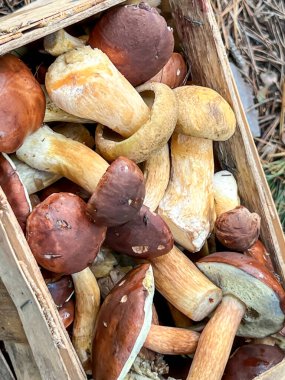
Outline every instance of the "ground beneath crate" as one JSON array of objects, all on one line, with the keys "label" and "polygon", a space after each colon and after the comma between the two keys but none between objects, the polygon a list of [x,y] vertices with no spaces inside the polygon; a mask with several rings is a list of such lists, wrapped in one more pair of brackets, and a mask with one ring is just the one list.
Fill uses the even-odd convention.
[{"label": "ground beneath crate", "polygon": [[29,4],[36,0],[0,0],[0,17],[8,14],[13,12],[22,7],[25,5]]}]

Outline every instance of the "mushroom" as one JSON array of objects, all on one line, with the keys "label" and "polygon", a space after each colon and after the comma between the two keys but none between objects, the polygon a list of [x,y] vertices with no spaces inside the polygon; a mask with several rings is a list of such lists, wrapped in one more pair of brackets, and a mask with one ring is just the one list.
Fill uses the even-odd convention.
[{"label": "mushroom", "polygon": [[154,83],[146,83],[138,87],[137,90],[139,93],[150,92],[154,92],[154,100],[151,108],[149,120],[142,125],[139,129],[128,138],[123,140],[109,133],[108,130],[101,125],[97,126],[95,138],[97,149],[103,157],[109,161],[113,160],[120,156],[125,156],[137,163],[145,161],[154,153],[163,147],[168,141],[172,134],[176,124],[177,118],[177,104],[175,96],[172,90],[167,86],[161,83]]},{"label": "mushroom", "polygon": [[156,9],[143,2],[137,5],[118,6],[107,11],[97,23],[91,32],[88,42],[93,48],[98,48],[108,55],[110,59],[117,68],[134,87],[147,81],[160,71],[170,58],[174,48],[174,41],[172,29],[168,27],[164,18],[160,16]]},{"label": "mushroom", "polygon": [[245,255],[254,258],[258,261],[268,269],[274,274],[274,269],[270,256],[262,242],[258,239],[253,245],[246,250],[244,252]]},{"label": "mushroom", "polygon": [[250,337],[265,337],[278,331],[282,328],[284,321],[284,310],[285,292],[274,276],[256,260],[234,252],[218,252],[205,257],[197,263],[198,267],[206,276],[223,290],[224,298],[212,317],[202,332],[187,380],[197,379],[202,380],[207,379],[216,380],[221,379],[227,362],[235,335]]},{"label": "mushroom", "polygon": [[214,174],[214,181],[213,185],[214,195],[215,209],[217,217],[223,213],[231,210],[240,205],[240,200],[238,194],[238,190],[236,181],[232,173],[226,170],[222,170]]},{"label": "mushroom", "polygon": [[158,213],[163,217],[173,233],[175,241],[191,252],[197,252],[202,248],[214,225],[215,217],[213,186],[214,164],[212,140],[223,141],[231,137],[234,132],[236,123],[235,116],[229,105],[218,93],[211,89],[197,86],[185,86],[174,89],[178,103],[178,121],[171,142],[171,157],[172,165],[169,184],[165,194],[159,205]]},{"label": "mushroom", "polygon": [[95,224],[86,214],[86,205],[83,200],[74,194],[66,193],[57,193],[51,195],[37,206],[34,209],[28,218],[26,232],[27,241],[38,264],[46,269],[57,273],[68,274],[78,272],[84,269],[93,262],[105,237],[106,228]]},{"label": "mushroom", "polygon": [[[13,154],[10,157],[16,167],[18,173],[28,193],[29,194],[33,194],[49,186],[62,177],[58,174],[49,172],[35,169],[26,164],[20,160]],[[62,134],[67,137],[86,145],[91,148],[94,146],[94,140],[86,127],[80,124],[68,123],[54,127],[54,131]]]},{"label": "mushroom", "polygon": [[285,355],[283,351],[279,347],[263,344],[248,344],[240,347],[236,350],[229,360],[226,367],[222,380],[252,380],[257,376],[268,370],[282,361]]},{"label": "mushroom", "polygon": [[28,216],[32,210],[31,203],[26,189],[20,177],[16,167],[7,154],[3,153],[0,153],[0,184],[15,215],[23,231],[25,231],[26,225],[26,221]]},{"label": "mushroom", "polygon": [[61,29],[44,37],[44,38],[43,42],[45,51],[54,56],[58,56],[73,49],[84,46],[84,41],[78,38],[74,37],[68,33],[63,29]]},{"label": "mushroom", "polygon": [[76,184],[65,178],[61,178],[60,180],[42,190],[38,192],[38,196],[41,202],[42,201],[46,199],[46,198],[52,194],[62,192],[68,192],[76,195],[83,199],[86,203],[87,202],[90,196],[90,194],[82,188]]},{"label": "mushroom", "polygon": [[66,329],[71,325],[74,320],[74,316],[75,306],[73,299],[71,299],[65,303],[60,307],[59,306],[58,311],[64,326]]},{"label": "mushroom", "polygon": [[93,194],[89,200],[87,207],[88,212],[94,221],[102,225],[110,226],[124,223],[133,218],[140,208],[143,202],[145,192],[143,174],[135,164],[126,158],[121,157],[116,160],[109,166],[107,162],[96,153],[84,145],[56,133],[46,126],[44,126],[35,133],[27,138],[22,146],[17,152],[17,157],[29,165],[37,169],[53,172],[65,177],[76,183],[87,191]]},{"label": "mushroom", "polygon": [[92,350],[92,375],[97,380],[122,380],[127,374],[131,367],[145,340],[150,329],[152,316],[152,306],[154,291],[154,281],[150,264],[142,264],[128,273],[112,290],[104,301],[99,312],[96,324]]},{"label": "mushroom", "polygon": [[75,310],[75,318],[73,327],[72,342],[78,356],[85,371],[91,370],[91,352],[93,336],[96,321],[100,306],[100,291],[95,277],[90,269],[91,268],[85,268],[82,272],[72,274],[75,290],[75,297],[76,301]]},{"label": "mushroom", "polygon": [[1,89],[0,96],[0,152],[11,153],[16,151],[22,144],[26,136],[35,131],[40,127],[43,121],[45,109],[45,98],[39,83],[36,80],[29,69],[22,61],[12,54],[6,54],[0,58],[0,85]]},{"label": "mushroom", "polygon": [[96,279],[107,276],[114,268],[118,263],[118,262],[113,253],[111,250],[103,246],[102,246],[95,260],[91,266],[90,268]]},{"label": "mushroom", "polygon": [[60,108],[67,112],[82,118],[93,120],[107,126],[124,137],[128,137],[141,127],[149,119],[149,109],[135,89],[131,85],[115,67],[106,55],[98,49],[92,49],[89,45],[84,47],[72,50],[56,58],[55,62],[50,66],[46,76],[46,89],[52,101]]},{"label": "mushroom", "polygon": [[261,219],[259,215],[255,213],[251,213],[245,206],[239,206],[231,210],[221,214],[216,220],[215,225],[215,235],[218,240],[226,247],[232,250],[235,250],[239,252],[243,252],[249,248],[257,241],[260,231],[260,223]]},{"label": "mushroom", "polygon": [[74,288],[71,276],[63,276],[60,278],[55,280],[51,278],[45,280],[48,289],[55,303],[58,308],[62,306],[63,306],[64,303],[68,302],[74,293]]}]

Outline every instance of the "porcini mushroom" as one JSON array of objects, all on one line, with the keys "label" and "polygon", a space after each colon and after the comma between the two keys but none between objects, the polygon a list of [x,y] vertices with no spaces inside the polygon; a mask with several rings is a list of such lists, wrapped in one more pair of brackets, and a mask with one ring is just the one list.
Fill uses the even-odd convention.
[{"label": "porcini mushroom", "polygon": [[221,379],[227,362],[235,335],[250,337],[264,337],[280,330],[284,322],[284,311],[285,292],[274,276],[256,260],[234,252],[218,252],[205,257],[197,263],[198,267],[209,279],[222,288],[224,295],[222,302],[202,332],[190,371],[187,380],[197,379],[202,380],[207,379],[216,380]]},{"label": "porcini mushroom", "polygon": [[246,250],[244,252],[245,255],[254,258],[267,268],[274,274],[274,269],[270,256],[262,242],[258,239],[255,243]]},{"label": "porcini mushroom", "polygon": [[63,306],[64,303],[68,302],[74,293],[74,288],[71,276],[63,276],[60,278],[55,280],[51,278],[47,279],[45,279],[46,284],[51,295],[55,303],[58,308],[62,306]]},{"label": "porcini mushroom", "polygon": [[97,225],[86,215],[86,205],[83,200],[74,194],[66,193],[57,193],[51,195],[44,201],[34,208],[27,221],[26,235],[29,246],[39,265],[46,269],[57,273],[70,274],[81,271],[93,262],[105,237],[106,227]]},{"label": "porcini mushroom", "polygon": [[0,152],[11,153],[16,151],[22,144],[26,136],[40,128],[43,121],[45,110],[45,98],[39,83],[36,80],[27,66],[22,61],[12,54],[6,54],[0,58],[0,85],[1,89],[0,96]]},{"label": "porcini mushroom", "polygon": [[236,181],[232,173],[226,170],[215,172],[213,185],[214,195],[215,209],[217,217],[223,213],[231,210],[240,205],[240,200],[238,194],[238,190]]},{"label": "porcini mushroom", "polygon": [[268,370],[282,361],[285,355],[283,351],[279,348],[275,346],[263,344],[248,344],[240,347],[236,350],[229,360],[226,367],[222,380],[252,380],[257,376]]},{"label": "porcini mushroom", "polygon": [[[108,55],[110,59],[118,69],[127,79],[132,85],[136,86],[147,81],[160,71],[170,58],[174,48],[174,41],[172,29],[168,27],[164,18],[153,8],[147,3],[142,2],[137,5],[130,5],[117,7],[105,12],[103,16],[96,24],[90,35],[88,42],[93,48],[98,48]],[[125,20],[129,21],[126,24]]]},{"label": "porcini mushroom", "polygon": [[66,329],[72,324],[74,320],[75,308],[74,300],[72,299],[71,299],[65,303],[60,307],[59,306],[58,311],[64,326]]},{"label": "porcini mushroom", "polygon": [[130,369],[150,330],[152,315],[152,306],[154,291],[154,281],[150,264],[143,264],[128,273],[111,291],[103,303],[100,309],[97,320],[92,350],[92,371],[93,377],[97,380],[123,380]]},{"label": "porcini mushroom", "polygon": [[44,38],[43,42],[45,51],[54,56],[58,56],[73,49],[84,46],[85,45],[83,41],[81,39],[74,37],[68,33],[63,29],[61,29],[44,37]]},{"label": "porcini mushroom", "polygon": [[37,169],[53,172],[65,177],[76,183],[92,194],[87,206],[88,213],[91,215],[93,220],[103,225],[110,226],[124,223],[133,218],[140,208],[143,202],[145,191],[143,174],[135,164],[126,158],[121,157],[116,160],[109,166],[107,162],[95,152],[83,145],[64,136],[54,132],[45,125],[35,133],[27,138],[22,146],[16,153],[19,158],[29,165]]}]

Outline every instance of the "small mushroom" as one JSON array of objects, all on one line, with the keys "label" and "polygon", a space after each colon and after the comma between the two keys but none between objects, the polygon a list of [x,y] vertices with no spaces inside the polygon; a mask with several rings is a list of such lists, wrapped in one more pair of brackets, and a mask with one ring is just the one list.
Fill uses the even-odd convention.
[{"label": "small mushroom", "polygon": [[98,315],[92,349],[92,374],[95,380],[122,380],[126,376],[139,352],[142,347],[150,329],[152,316],[152,307],[154,291],[154,281],[150,264],[142,264],[128,273],[112,290],[106,298],[101,307]]},{"label": "small mushroom", "polygon": [[46,284],[51,295],[55,303],[58,308],[62,306],[66,301],[67,303],[74,293],[74,288],[71,276],[63,276],[60,278],[55,280],[51,278],[45,280]]},{"label": "small mushroom", "polygon": [[104,53],[98,49],[93,49],[89,46],[85,46],[66,53],[56,58],[55,62],[50,66],[46,76],[46,89],[51,99],[58,107],[67,112],[82,118],[92,120],[107,126],[124,137],[128,137],[141,127],[149,118],[149,109],[138,93],[125,78],[116,68]]},{"label": "small mushroom", "polygon": [[226,247],[232,250],[235,250],[239,252],[243,252],[252,246],[257,240],[259,236],[260,230],[260,216],[255,213],[251,213],[245,206],[239,206],[235,208],[222,214],[216,219],[215,226],[215,234],[217,239]]},{"label": "small mushroom", "polygon": [[67,138],[64,136],[54,132],[45,125],[35,133],[27,138],[22,146],[17,152],[17,157],[29,165],[37,169],[53,172],[65,177],[76,183],[90,193],[93,193],[87,205],[87,210],[94,222],[104,225],[109,226],[122,224],[132,219],[139,210],[143,202],[145,191],[143,174],[137,166],[131,161],[126,158],[121,157],[116,160],[109,166],[105,160],[92,150],[80,143]]},{"label": "small mushroom", "polygon": [[41,125],[43,121],[45,109],[45,98],[39,83],[36,80],[27,66],[22,61],[12,54],[6,54],[0,58],[0,85],[1,89],[0,96],[0,152],[11,153],[16,151],[24,141],[25,137],[37,130]]},{"label": "small mushroom", "polygon": [[236,181],[232,173],[226,170],[221,170],[223,171],[216,172],[214,176],[214,181],[213,185],[214,195],[215,209],[217,217],[223,213],[231,210],[240,205],[240,200],[238,194],[238,190]]},{"label": "small mushroom", "polygon": [[274,269],[270,256],[262,242],[258,239],[254,244],[245,251],[244,252],[245,255],[254,258],[267,268],[274,274]]},{"label": "small mushroom", "polygon": [[61,29],[44,37],[43,44],[44,42],[44,47],[45,51],[54,56],[58,56],[73,49],[84,46],[85,45],[83,41],[81,39],[74,37],[68,33],[63,29]]},{"label": "small mushroom", "polygon": [[58,273],[69,274],[81,271],[93,262],[105,237],[106,228],[95,224],[86,214],[86,205],[83,200],[74,194],[66,193],[57,193],[51,195],[44,201],[34,208],[27,221],[26,235],[29,246],[39,265],[50,271]]},{"label": "small mushroom", "polygon": [[226,367],[222,380],[253,380],[257,376],[268,370],[282,361],[285,355],[283,351],[279,348],[275,346],[263,344],[249,344],[240,347],[236,350],[229,360]]},{"label": "small mushroom", "polygon": [[108,55],[110,59],[117,68],[134,87],[147,81],[160,71],[170,58],[174,48],[174,41],[172,29],[168,27],[164,18],[153,8],[147,3],[142,2],[137,5],[130,5],[117,7],[105,12],[103,16],[96,24],[90,35],[88,43],[94,48],[98,48]]},{"label": "small mushroom", "polygon": [[198,345],[187,380],[197,379],[202,380],[216,380],[221,379],[227,362],[235,335],[250,337],[264,337],[279,331],[284,323],[284,312],[285,292],[271,272],[257,261],[242,254],[231,252],[218,252],[205,257],[197,263],[198,267],[206,276],[223,290],[224,298],[201,334]]},{"label": "small mushroom", "polygon": [[149,259],[166,254],[173,248],[173,237],[169,229],[163,220],[156,214],[150,211],[144,204],[137,215],[130,221],[122,225],[108,228],[106,236],[105,244],[110,247],[114,251],[143,259]]},{"label": "small mushroom", "polygon": [[65,303],[59,308],[58,307],[58,311],[64,326],[66,329],[72,324],[74,320],[74,316],[75,306],[73,299],[71,299]]},{"label": "small mushroom", "polygon": [[28,216],[32,210],[32,208],[28,194],[26,189],[20,177],[14,164],[11,160],[8,155],[4,153],[0,153],[0,184],[15,215],[23,231],[25,231],[26,227],[26,221]]}]

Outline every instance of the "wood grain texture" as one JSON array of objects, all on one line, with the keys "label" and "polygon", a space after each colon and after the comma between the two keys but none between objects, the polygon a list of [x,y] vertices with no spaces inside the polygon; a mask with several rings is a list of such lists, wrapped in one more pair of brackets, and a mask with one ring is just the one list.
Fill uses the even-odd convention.
[{"label": "wood grain texture", "polygon": [[183,48],[189,59],[194,84],[210,87],[220,93],[231,105],[236,115],[238,126],[234,136],[227,141],[215,144],[223,168],[233,173],[237,181],[242,203],[252,211],[257,212],[262,218],[261,239],[265,244],[274,262],[275,268],[284,282],[285,278],[285,242],[284,237],[278,216],[259,158],[245,115],[231,72],[223,43],[211,8],[208,0],[204,1],[208,5],[202,10],[198,1],[194,0],[170,0],[173,16],[176,22],[177,31],[183,44]]},{"label": "wood grain texture", "polygon": [[3,54],[54,32],[75,23],[122,2],[122,0],[47,0],[38,0],[24,7],[17,11],[1,18],[0,29],[0,54]]},{"label": "wood grain texture", "polygon": [[0,352],[0,379],[7,380],[15,380],[15,378],[4,356],[1,350]]}]

